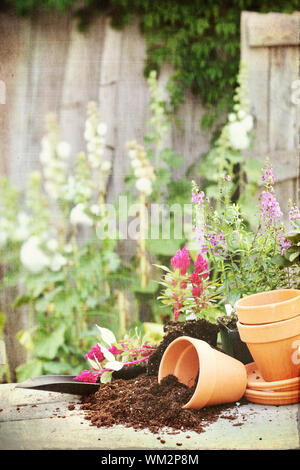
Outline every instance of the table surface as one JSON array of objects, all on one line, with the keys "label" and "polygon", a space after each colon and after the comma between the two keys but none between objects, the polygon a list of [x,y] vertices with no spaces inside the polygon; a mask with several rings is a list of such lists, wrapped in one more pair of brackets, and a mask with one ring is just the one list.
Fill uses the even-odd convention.
[{"label": "table surface", "polygon": [[[15,388],[15,384],[0,385],[0,450],[19,449],[32,449],[36,450],[45,449],[72,449],[139,450],[174,449],[178,450],[253,449],[300,449],[300,405],[267,406],[250,403],[235,405],[235,411],[238,417],[247,416],[242,425],[233,425],[238,423],[240,419],[233,420],[220,418],[206,428],[205,432],[198,434],[194,432],[183,432],[173,435],[167,434],[168,428],[160,437],[166,441],[162,445],[157,436],[146,430],[136,430],[118,425],[108,429],[91,426],[91,422],[85,419],[84,411],[80,409],[79,396],[50,392]],[[69,410],[70,403],[74,404],[74,410]],[[191,436],[187,440],[186,435]],[[179,448],[178,443],[182,444]]]}]

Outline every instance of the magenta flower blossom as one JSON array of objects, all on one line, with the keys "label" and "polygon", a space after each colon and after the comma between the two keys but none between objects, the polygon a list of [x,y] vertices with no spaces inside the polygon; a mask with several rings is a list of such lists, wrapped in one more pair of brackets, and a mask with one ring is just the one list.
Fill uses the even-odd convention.
[{"label": "magenta flower blossom", "polygon": [[192,203],[197,204],[202,204],[204,201],[205,194],[202,190],[200,193],[192,192],[192,200],[191,198]]},{"label": "magenta flower blossom", "polygon": [[300,219],[300,212],[299,208],[295,205],[294,205],[290,208],[289,213],[289,219],[292,223],[292,221]]},{"label": "magenta flower blossom", "polygon": [[203,257],[199,252],[197,259],[194,264],[195,266],[195,272],[198,274],[205,273],[200,276],[201,277],[205,280],[208,276],[209,278],[209,273],[204,271],[207,271],[209,266],[207,260],[203,258]]},{"label": "magenta flower blossom", "polygon": [[284,254],[288,248],[289,249],[292,246],[290,241],[285,238],[280,231],[279,233],[278,231],[278,238],[281,255],[285,255]]},{"label": "magenta flower blossom", "polygon": [[273,219],[281,217],[283,215],[280,208],[278,201],[277,201],[273,192],[269,192],[263,191],[262,194],[262,199],[261,203],[262,215],[263,219],[268,226],[273,220]]},{"label": "magenta flower blossom", "polygon": [[209,234],[209,233],[205,235],[207,239],[210,244],[211,245],[203,245],[201,252],[205,254],[211,249],[214,255],[215,254],[222,255],[226,255],[227,243],[225,237],[223,233],[215,234]]},{"label": "magenta flower blossom", "polygon": [[117,355],[121,353],[122,353],[122,351],[118,349],[115,345],[113,345],[108,349],[113,355]]},{"label": "magenta flower blossom", "polygon": [[86,359],[88,358],[93,360],[96,359],[101,363],[105,358],[103,354],[99,345],[97,343],[97,345],[92,347],[90,351],[83,357]]},{"label": "magenta flower blossom", "polygon": [[171,260],[171,263],[174,269],[179,269],[181,275],[185,275],[190,264],[190,258],[188,250],[187,250],[185,246],[182,250],[178,250],[177,252]]},{"label": "magenta flower blossom", "polygon": [[195,272],[191,274],[190,279],[190,280],[193,285],[200,285],[202,282],[201,277]]},{"label": "magenta flower blossom", "polygon": [[192,289],[192,293],[193,297],[200,297],[201,293],[201,290],[199,286],[194,286]]},{"label": "magenta flower blossom", "polygon": [[261,177],[262,181],[272,185],[274,184],[275,178],[273,173],[273,169],[271,168],[266,168],[268,169],[263,169],[263,173]]},{"label": "magenta flower blossom", "polygon": [[73,379],[81,382],[96,383],[99,374],[94,374],[90,371],[88,370],[84,370],[80,373],[81,374]]}]

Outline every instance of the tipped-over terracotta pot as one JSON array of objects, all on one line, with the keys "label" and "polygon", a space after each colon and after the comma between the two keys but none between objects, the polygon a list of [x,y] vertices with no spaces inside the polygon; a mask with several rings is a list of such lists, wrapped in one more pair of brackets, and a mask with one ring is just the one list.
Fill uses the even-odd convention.
[{"label": "tipped-over terracotta pot", "polygon": [[242,341],[246,342],[248,347],[261,374],[265,381],[272,381],[289,379],[300,375],[300,315],[280,322],[276,322],[262,325],[244,325],[238,322],[237,325]]},{"label": "tipped-over terracotta pot", "polygon": [[183,408],[190,408],[199,409],[205,406],[237,401],[244,395],[247,383],[247,374],[245,366],[239,361],[210,347],[206,342],[186,336],[182,336],[174,340],[165,351],[161,360],[158,376],[159,384],[164,377],[169,375],[173,375],[177,377],[180,382],[192,388],[197,378],[197,383],[195,391],[189,402],[184,405]]},{"label": "tipped-over terracotta pot", "polygon": [[294,289],[281,289],[250,295],[239,300],[235,305],[235,307],[240,323],[245,324],[261,324],[277,322],[297,316],[300,314],[300,290]]}]

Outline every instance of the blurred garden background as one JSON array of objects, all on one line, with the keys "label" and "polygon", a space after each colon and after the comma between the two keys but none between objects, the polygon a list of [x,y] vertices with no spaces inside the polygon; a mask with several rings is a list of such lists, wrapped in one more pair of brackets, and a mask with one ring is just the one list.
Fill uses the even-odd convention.
[{"label": "blurred garden background", "polygon": [[[4,0],[0,7],[0,174],[0,243],[1,265],[0,305],[0,337],[5,342],[6,364],[0,366],[0,381],[7,382],[44,374],[78,374],[84,365],[84,354],[97,340],[96,324],[111,329],[118,338],[135,331],[154,344],[160,340],[164,322],[172,318],[172,309],[157,300],[160,294],[160,272],[154,265],[170,266],[170,259],[183,245],[197,253],[190,209],[194,180],[199,184],[209,200],[218,202],[221,181],[227,178],[227,198],[239,206],[249,231],[257,222],[256,204],[262,166],[268,156],[276,178],[275,190],[285,221],[290,210],[299,200],[299,79],[299,1],[193,1],[171,0]],[[163,220],[156,221],[159,238],[146,237],[151,229],[144,216],[152,204],[178,205],[188,216],[181,238],[174,236],[175,216],[170,217],[171,236],[163,237]],[[107,203],[114,207],[119,224],[134,223],[139,227],[138,235],[132,240],[117,230],[116,236],[109,236]],[[120,197],[125,197],[128,205],[138,204],[132,213],[124,213]],[[224,302],[217,307],[215,314],[224,312]]]}]

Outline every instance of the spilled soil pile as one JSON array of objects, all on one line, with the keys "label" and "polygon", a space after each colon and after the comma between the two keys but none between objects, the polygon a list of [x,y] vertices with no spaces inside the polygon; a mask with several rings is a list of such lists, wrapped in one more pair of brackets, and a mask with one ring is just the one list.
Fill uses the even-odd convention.
[{"label": "spilled soil pile", "polygon": [[101,384],[99,390],[95,394],[88,397],[83,397],[81,408],[86,411],[85,419],[90,420],[93,425],[99,427],[108,427],[119,424],[137,429],[148,429],[153,433],[160,433],[166,426],[170,429],[165,431],[172,435],[172,430],[189,431],[194,431],[198,433],[204,432],[206,426],[220,418],[235,420],[240,416],[236,411],[236,406],[232,404],[213,406],[198,410],[182,409],[183,405],[188,402],[194,392],[194,388],[190,388],[178,382],[176,377],[168,376],[158,385],[157,377],[144,374],[133,379],[125,380],[119,379],[107,384]]}]

